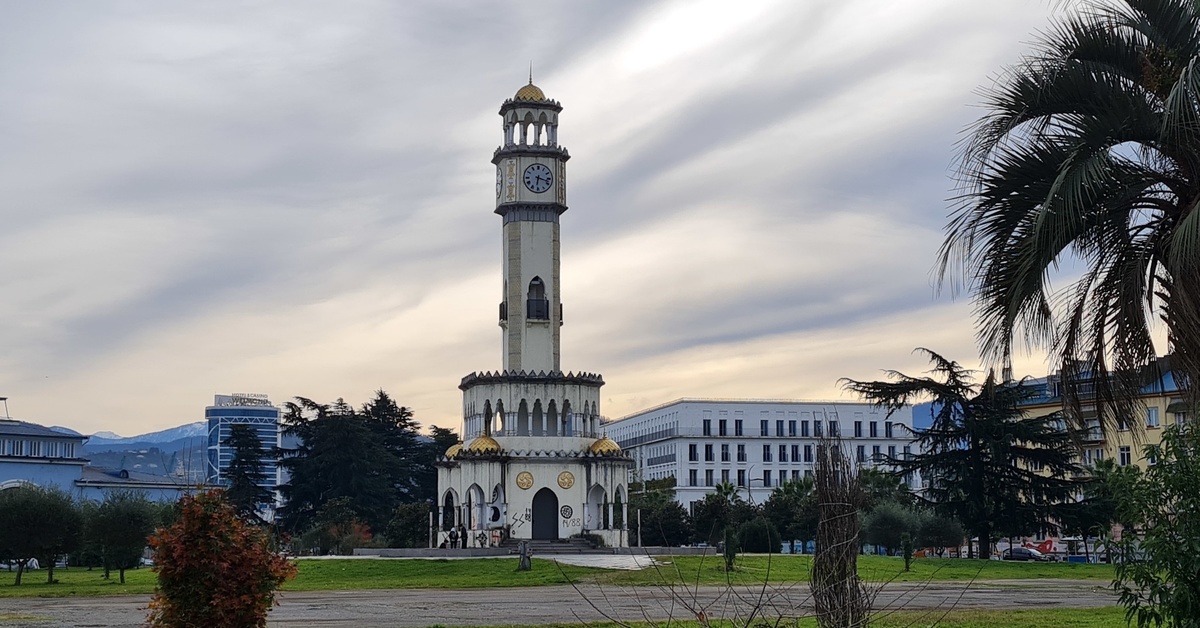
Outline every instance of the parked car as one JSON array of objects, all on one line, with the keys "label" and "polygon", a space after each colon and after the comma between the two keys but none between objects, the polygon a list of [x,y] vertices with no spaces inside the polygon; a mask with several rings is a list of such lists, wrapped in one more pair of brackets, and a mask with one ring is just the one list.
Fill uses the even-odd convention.
[{"label": "parked car", "polygon": [[1032,548],[1018,547],[1007,549],[1001,554],[1001,560],[1022,561],[1047,561],[1051,559],[1048,556],[1037,550]]}]

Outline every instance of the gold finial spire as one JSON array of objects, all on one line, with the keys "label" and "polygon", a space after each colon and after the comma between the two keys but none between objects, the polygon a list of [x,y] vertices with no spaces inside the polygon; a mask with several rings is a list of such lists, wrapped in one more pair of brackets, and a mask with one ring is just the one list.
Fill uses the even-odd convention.
[{"label": "gold finial spire", "polygon": [[532,61],[530,61],[529,68],[529,84],[532,85]]}]

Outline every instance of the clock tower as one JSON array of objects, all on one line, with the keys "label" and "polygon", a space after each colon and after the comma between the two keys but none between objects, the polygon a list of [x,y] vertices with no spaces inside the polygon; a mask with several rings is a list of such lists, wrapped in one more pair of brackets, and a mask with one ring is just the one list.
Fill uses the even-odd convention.
[{"label": "clock tower", "polygon": [[605,380],[598,374],[581,371],[563,372],[560,367],[560,329],[562,322],[560,267],[560,218],[567,209],[565,175],[569,152],[558,144],[558,121],[563,107],[530,82],[500,106],[504,143],[494,151],[491,162],[496,166],[496,212],[502,219],[502,292],[498,319],[502,332],[502,370],[469,373],[458,383],[463,395],[462,441],[449,449],[438,463],[438,543],[469,548],[511,547],[518,539],[550,543],[539,552],[585,534],[612,547],[628,546],[627,487],[631,459],[601,431],[600,392]]},{"label": "clock tower", "polygon": [[503,284],[499,315],[502,337],[503,368],[508,371],[555,372],[560,368],[560,328],[563,323],[561,298],[559,218],[567,210],[565,175],[569,152],[558,144],[558,118],[563,106],[548,97],[531,81],[501,106],[499,113],[503,119],[503,145],[495,150],[492,162],[496,167],[496,213],[502,217]]}]

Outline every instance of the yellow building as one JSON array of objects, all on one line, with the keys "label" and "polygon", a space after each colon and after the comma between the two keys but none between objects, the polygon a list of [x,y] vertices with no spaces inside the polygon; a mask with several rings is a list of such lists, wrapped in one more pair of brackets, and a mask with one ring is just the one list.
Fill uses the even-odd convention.
[{"label": "yellow building", "polygon": [[[1181,424],[1188,419],[1187,405],[1170,371],[1165,371],[1156,381],[1145,387],[1140,398],[1142,405],[1137,416],[1127,417],[1119,422],[1116,430],[1102,430],[1097,418],[1088,419],[1088,431],[1083,440],[1080,458],[1085,467],[1101,459],[1113,459],[1121,466],[1135,465],[1143,469],[1154,462],[1145,455],[1145,446],[1158,445],[1161,441],[1163,430],[1170,425]],[[1025,405],[1028,416],[1041,416],[1063,409],[1062,380],[1056,375],[1029,381],[1029,385],[1039,389],[1042,394]],[[1085,417],[1097,415],[1095,405],[1085,400],[1082,408]]]}]

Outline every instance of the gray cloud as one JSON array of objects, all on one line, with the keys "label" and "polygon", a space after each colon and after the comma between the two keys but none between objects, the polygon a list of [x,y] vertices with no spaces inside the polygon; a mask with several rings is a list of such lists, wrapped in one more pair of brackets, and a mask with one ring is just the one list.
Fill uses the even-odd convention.
[{"label": "gray cloud", "polygon": [[[0,190],[0,390],[23,419],[132,433],[196,419],[212,393],[253,388],[275,396],[362,397],[381,385],[416,407],[423,422],[455,423],[457,381],[465,371],[498,367],[499,221],[491,212],[491,152],[501,139],[496,107],[523,83],[531,59],[537,83],[566,106],[561,136],[572,152],[570,204],[563,221],[567,368],[608,371],[612,415],[686,394],[802,396],[830,389],[794,383],[830,369],[894,366],[889,352],[940,338],[969,349],[972,332],[959,304],[934,305],[929,273],[945,213],[954,140],[972,117],[973,89],[1017,54],[1049,10],[1026,0],[981,4],[934,0],[897,6],[860,1],[804,3],[393,3],[296,2],[280,5],[234,2],[8,3],[0,6]],[[820,362],[742,359],[770,346]],[[855,349],[839,357],[828,340],[855,333]],[[153,389],[151,405],[120,391]]]}]

